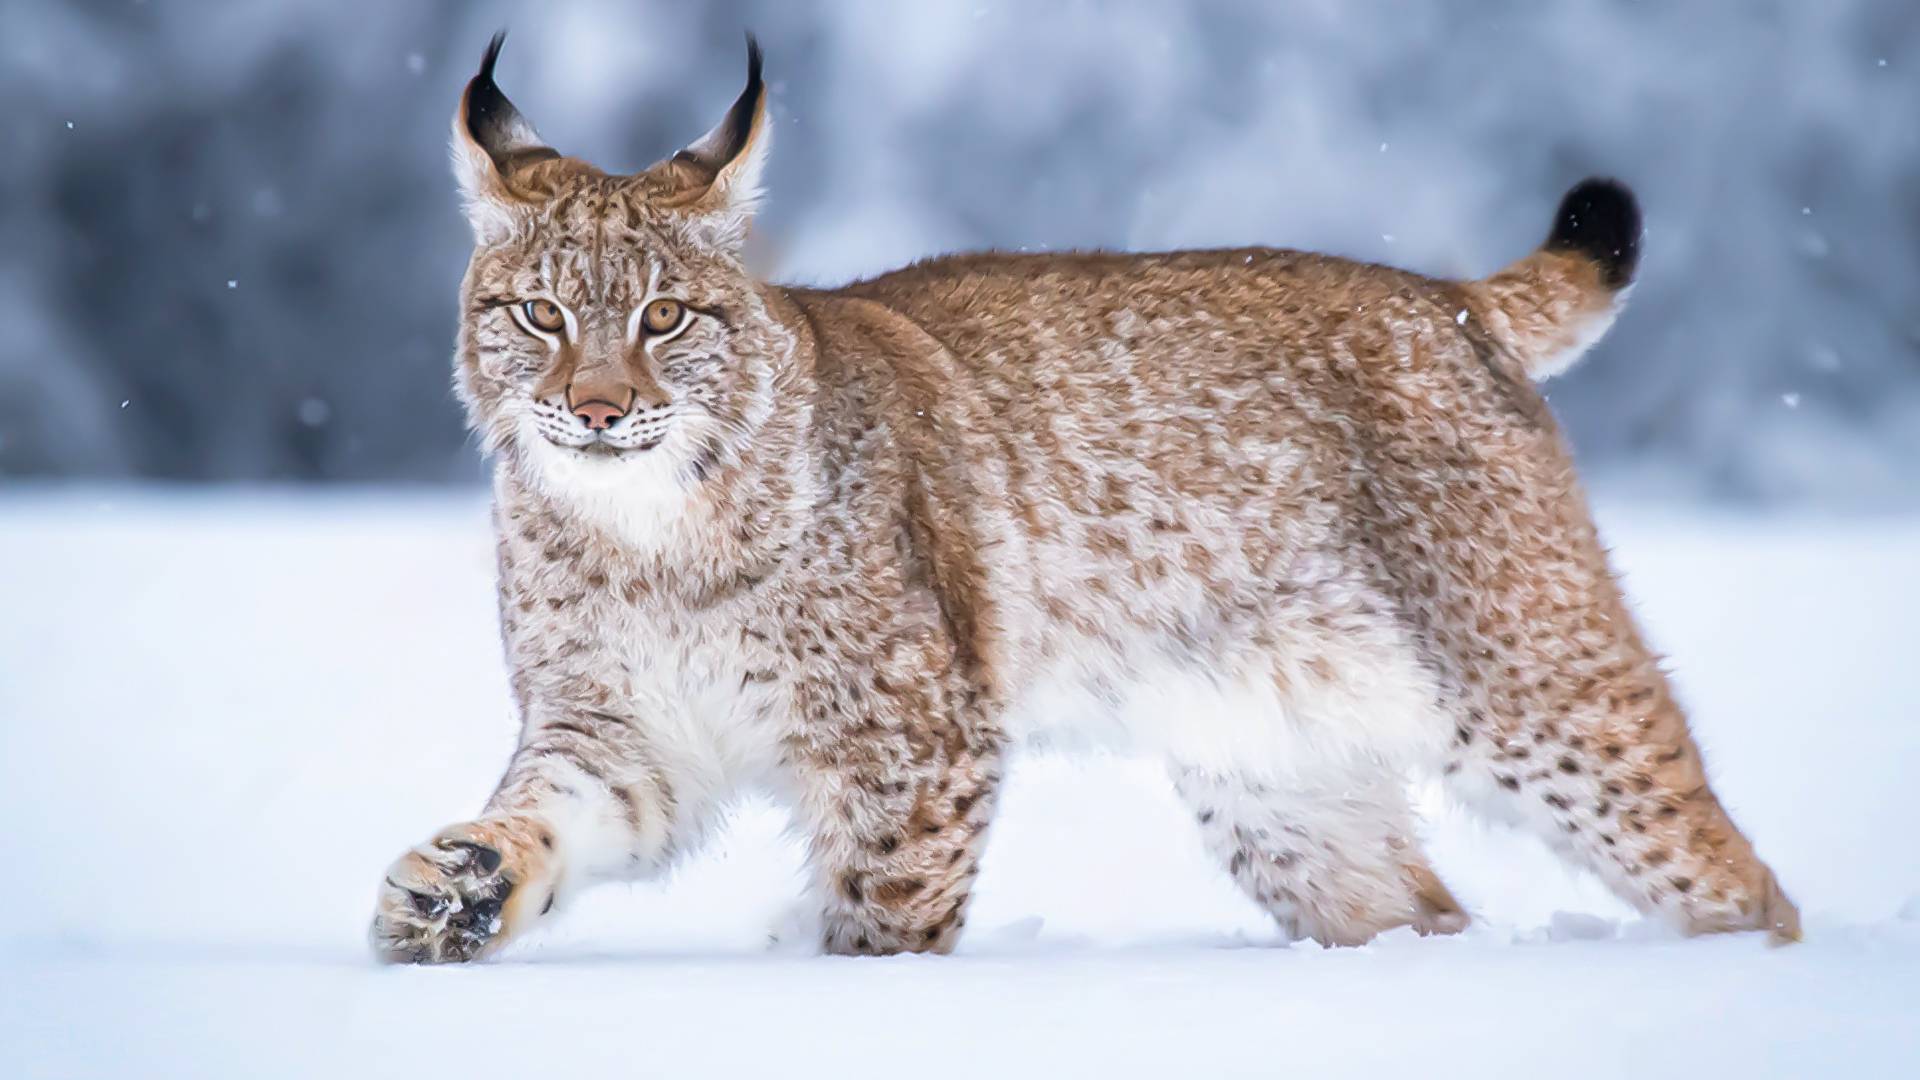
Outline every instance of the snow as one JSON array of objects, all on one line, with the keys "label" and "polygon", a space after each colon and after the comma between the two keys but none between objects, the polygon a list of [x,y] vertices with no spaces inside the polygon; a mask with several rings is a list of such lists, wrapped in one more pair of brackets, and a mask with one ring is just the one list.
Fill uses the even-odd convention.
[{"label": "snow", "polygon": [[295,411],[299,420],[305,427],[314,428],[324,426],[331,416],[331,407],[326,400],[315,397],[302,398]]},{"label": "snow", "polygon": [[493,560],[481,495],[405,490],[352,494],[27,489],[0,502],[0,860],[0,1048],[7,1077],[582,1075],[1238,1075],[1912,1075],[1920,1054],[1920,789],[1911,659],[1920,628],[1920,519],[1790,520],[1692,515],[1608,502],[1601,517],[1655,641],[1668,650],[1722,795],[1804,909],[1808,941],[1777,950],[1752,937],[1683,940],[1641,921],[1529,840],[1471,826],[1439,806],[1430,842],[1441,871],[1479,920],[1463,938],[1422,940],[1402,932],[1355,951],[1285,945],[1210,863],[1156,771],[1144,762],[1031,760],[1015,768],[959,956],[847,960],[766,952],[765,935],[798,894],[799,853],[772,809],[748,806],[709,851],[662,884],[599,890],[496,962],[468,969],[381,969],[361,940],[379,871],[401,848],[478,807],[513,743],[489,584]]}]

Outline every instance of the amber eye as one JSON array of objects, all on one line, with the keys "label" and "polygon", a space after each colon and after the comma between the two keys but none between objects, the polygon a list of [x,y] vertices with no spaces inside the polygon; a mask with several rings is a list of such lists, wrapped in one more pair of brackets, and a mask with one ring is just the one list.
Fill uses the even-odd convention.
[{"label": "amber eye", "polygon": [[662,298],[649,302],[642,313],[642,324],[647,333],[654,335],[666,334],[679,327],[685,313],[685,307],[680,301]]},{"label": "amber eye", "polygon": [[522,306],[523,313],[530,324],[537,329],[548,332],[558,332],[564,327],[564,316],[558,305],[545,299],[533,299],[525,302]]}]

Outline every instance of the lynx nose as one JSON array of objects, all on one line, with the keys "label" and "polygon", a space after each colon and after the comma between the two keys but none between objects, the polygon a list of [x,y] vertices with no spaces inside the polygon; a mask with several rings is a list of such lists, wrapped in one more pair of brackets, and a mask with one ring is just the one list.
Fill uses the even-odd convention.
[{"label": "lynx nose", "polygon": [[583,421],[590,430],[605,430],[626,414],[627,408],[602,400],[591,400],[574,405],[572,409],[574,415]]}]

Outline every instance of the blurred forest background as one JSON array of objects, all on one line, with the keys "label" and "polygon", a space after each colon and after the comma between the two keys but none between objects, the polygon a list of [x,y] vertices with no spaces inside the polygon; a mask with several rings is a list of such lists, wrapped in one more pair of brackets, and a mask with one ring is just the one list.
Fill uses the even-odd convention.
[{"label": "blurred forest background", "polygon": [[511,28],[499,81],[554,145],[612,169],[635,170],[671,152],[715,121],[741,86],[745,27],[765,44],[778,128],[756,258],[773,279],[830,284],[959,248],[1165,248],[1256,243],[1323,250],[1445,275],[1486,274],[1538,243],[1561,191],[1587,173],[1618,174],[1640,192],[1649,222],[1645,271],[1624,320],[1550,396],[1596,482],[1684,499],[1853,509],[1920,505],[1920,4],[1910,0],[1452,0],[1448,2],[926,2],[495,3],[292,0],[258,3],[15,1],[0,19],[0,478],[473,482],[482,472],[448,388],[455,293],[469,245],[445,162],[449,117],[491,31]]}]

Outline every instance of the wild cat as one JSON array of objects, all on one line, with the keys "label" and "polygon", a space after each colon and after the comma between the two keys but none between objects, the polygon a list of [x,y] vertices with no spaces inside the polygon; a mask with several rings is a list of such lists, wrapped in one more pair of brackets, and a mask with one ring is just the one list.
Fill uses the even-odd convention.
[{"label": "wild cat", "polygon": [[1691,932],[1763,929],[1782,942],[1798,937],[1798,913],[1710,790],[1683,714],[1622,600],[1554,421],[1533,383],[1565,368],[1610,325],[1637,265],[1640,216],[1625,187],[1588,180],[1565,197],[1544,247],[1486,279],[1456,283],[1326,256],[1265,248],[1149,254],[979,254],[940,258],[832,291],[758,282],[741,260],[771,136],[759,50],[749,41],[748,85],[717,128],[638,175],[612,175],[547,147],[495,84],[496,36],[455,114],[452,150],[476,244],[462,287],[455,387],[494,464],[500,619],[522,729],[518,748],[484,810],[403,855],[384,876],[371,935],[389,961],[452,962],[489,956],[595,881],[653,876],[698,847],[720,808],[752,788],[786,801],[808,840],[822,948],[839,953],[946,952],[956,942],[1010,752],[1030,742],[1088,743],[1163,757],[1211,852],[1289,936],[1353,945],[1393,927],[1456,932],[1469,921],[1421,852],[1403,780],[1427,772],[1472,809],[1531,830],[1637,907]]}]

